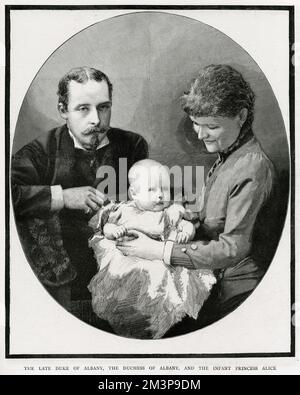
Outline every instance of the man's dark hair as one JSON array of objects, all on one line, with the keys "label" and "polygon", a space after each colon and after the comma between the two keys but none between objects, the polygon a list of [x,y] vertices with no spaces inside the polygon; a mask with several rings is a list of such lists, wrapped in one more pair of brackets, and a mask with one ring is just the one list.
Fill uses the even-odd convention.
[{"label": "man's dark hair", "polygon": [[99,70],[89,67],[79,67],[72,69],[61,78],[58,85],[58,89],[57,93],[58,97],[58,103],[64,105],[62,106],[66,109],[68,105],[69,85],[69,81],[74,81],[80,83],[85,83],[89,80],[93,80],[99,82],[104,81],[108,84],[109,95],[110,101],[112,98],[112,92],[113,88],[112,84],[106,74],[105,74]]},{"label": "man's dark hair", "polygon": [[247,108],[248,112],[247,118],[244,124],[244,127],[252,125],[254,114],[255,95],[250,86],[244,79],[241,73],[230,66],[221,64],[222,65],[210,65],[204,68],[198,75],[192,84],[189,91],[182,96],[182,106],[185,112],[190,115],[195,117],[210,116],[222,116],[232,118],[238,115],[243,108]]}]

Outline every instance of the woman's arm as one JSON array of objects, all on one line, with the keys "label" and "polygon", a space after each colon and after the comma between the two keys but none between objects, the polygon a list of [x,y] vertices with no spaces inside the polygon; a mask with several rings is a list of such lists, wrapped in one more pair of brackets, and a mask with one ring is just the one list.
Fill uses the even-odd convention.
[{"label": "woman's arm", "polygon": [[[273,176],[270,167],[262,165],[259,161],[251,172],[247,168],[247,172],[239,171],[239,175],[231,187],[228,199],[224,231],[219,236],[218,240],[204,241],[195,241],[191,243],[183,244],[176,243],[172,240],[163,243],[152,240],[146,236],[139,233],[137,234],[138,238],[132,241],[121,242],[120,249],[129,255],[135,255],[143,258],[156,259],[164,259],[165,263],[169,263],[175,266],[183,266],[190,269],[207,268],[213,270],[233,266],[247,256],[251,249],[251,241],[254,224],[258,213],[264,203],[271,193],[273,181]],[[243,176],[247,173],[247,177]]]},{"label": "woman's arm", "polygon": [[258,213],[261,208],[271,193],[273,178],[270,168],[261,163],[249,172],[240,171],[240,175],[232,185],[228,198],[225,226],[223,233],[220,234],[218,240],[205,241],[196,241],[191,244],[182,245],[174,244],[172,249],[170,261],[172,265],[176,265],[191,266],[195,268],[201,268],[220,269],[233,266],[247,256],[251,249],[253,227]]}]

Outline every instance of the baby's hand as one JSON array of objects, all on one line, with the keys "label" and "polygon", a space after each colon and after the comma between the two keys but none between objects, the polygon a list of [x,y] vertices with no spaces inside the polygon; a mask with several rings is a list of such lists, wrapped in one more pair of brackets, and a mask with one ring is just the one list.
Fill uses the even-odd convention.
[{"label": "baby's hand", "polygon": [[186,243],[190,240],[190,236],[187,232],[181,231],[177,234],[176,242],[180,244]]},{"label": "baby's hand", "polygon": [[192,223],[185,220],[181,220],[177,228],[178,230],[177,239],[177,243],[185,243],[192,240],[194,238],[195,234],[195,228],[193,224]]},{"label": "baby's hand", "polygon": [[169,218],[171,225],[171,226],[176,227],[179,222],[182,218],[185,211],[184,207],[177,203],[175,203],[166,209],[166,212]]},{"label": "baby's hand", "polygon": [[126,233],[126,229],[125,227],[121,225],[119,226],[114,224],[108,223],[104,225],[103,232],[105,237],[110,240],[114,240],[124,236]]},{"label": "baby's hand", "polygon": [[115,239],[117,239],[121,237],[125,236],[126,232],[126,228],[125,227],[121,225],[122,226],[118,226],[116,230],[114,231],[113,235]]}]

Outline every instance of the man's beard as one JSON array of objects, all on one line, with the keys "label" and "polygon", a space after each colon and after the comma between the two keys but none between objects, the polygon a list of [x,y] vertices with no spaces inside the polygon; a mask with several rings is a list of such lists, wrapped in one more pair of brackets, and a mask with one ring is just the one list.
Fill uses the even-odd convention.
[{"label": "man's beard", "polygon": [[89,150],[94,151],[95,151],[107,133],[109,127],[103,128],[96,127],[88,130],[85,133],[86,136],[91,136],[90,142],[90,146]]}]

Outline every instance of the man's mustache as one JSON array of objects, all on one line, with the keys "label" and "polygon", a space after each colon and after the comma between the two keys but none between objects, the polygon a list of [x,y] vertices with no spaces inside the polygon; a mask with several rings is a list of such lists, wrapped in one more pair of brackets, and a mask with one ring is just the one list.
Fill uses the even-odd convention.
[{"label": "man's mustache", "polygon": [[94,128],[90,128],[84,131],[84,135],[88,136],[91,135],[98,134],[102,134],[108,131],[108,127],[104,128],[98,127],[92,127]]}]

